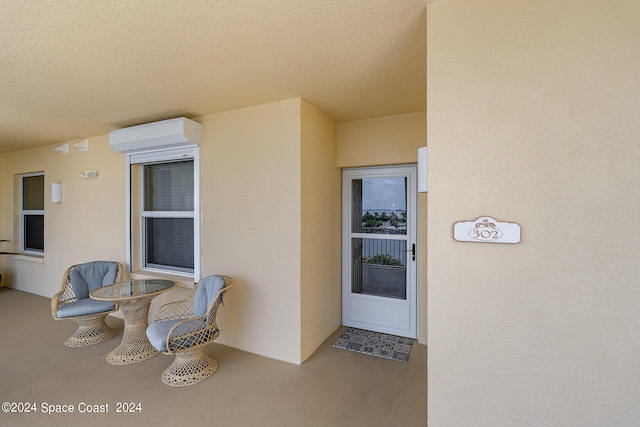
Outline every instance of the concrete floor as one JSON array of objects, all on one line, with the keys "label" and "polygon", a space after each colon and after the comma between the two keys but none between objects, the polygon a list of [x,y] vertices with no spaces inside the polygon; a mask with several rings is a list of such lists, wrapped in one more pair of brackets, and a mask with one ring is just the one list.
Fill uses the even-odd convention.
[{"label": "concrete floor", "polygon": [[[176,388],[165,386],[160,379],[160,374],[171,362],[173,356],[160,354],[151,359],[133,365],[116,366],[106,363],[105,355],[118,345],[122,337],[122,320],[109,316],[108,323],[121,331],[113,339],[85,348],[68,348],[62,342],[76,330],[73,321],[55,321],[51,318],[50,299],[39,296],[0,287],[0,314],[2,321],[0,355],[0,391],[3,402],[30,403],[35,413],[0,413],[0,426],[106,426],[175,425],[231,427],[246,426],[374,426],[425,427],[427,422],[427,346],[414,344],[408,363],[374,357],[331,347],[344,328],[337,329],[304,364],[298,366],[267,358],[215,343],[208,345],[205,352],[219,361],[218,371],[208,379],[191,387]],[[109,413],[79,413],[82,404],[108,406]],[[48,404],[58,409],[70,404],[76,410],[72,413],[43,414]],[[134,411],[130,413],[115,413],[118,403],[135,403]]]}]

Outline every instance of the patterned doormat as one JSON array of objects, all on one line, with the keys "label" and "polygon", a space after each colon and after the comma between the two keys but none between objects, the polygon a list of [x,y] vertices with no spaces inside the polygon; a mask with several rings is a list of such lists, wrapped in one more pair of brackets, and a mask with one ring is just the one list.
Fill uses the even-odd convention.
[{"label": "patterned doormat", "polygon": [[336,341],[333,346],[334,347],[361,353],[404,362],[408,361],[414,339],[412,339],[353,328],[347,328]]}]

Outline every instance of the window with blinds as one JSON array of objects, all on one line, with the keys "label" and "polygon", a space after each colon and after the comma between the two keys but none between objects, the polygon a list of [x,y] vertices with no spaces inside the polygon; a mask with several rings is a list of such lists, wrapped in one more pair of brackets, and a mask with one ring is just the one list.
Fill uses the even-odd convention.
[{"label": "window with blinds", "polygon": [[21,251],[27,253],[44,254],[44,173],[36,173],[21,176]]},{"label": "window with blinds", "polygon": [[129,272],[143,272],[190,276],[196,281],[200,278],[200,173],[199,146],[192,145],[161,150],[140,151],[127,154],[127,209],[129,213],[127,220],[127,267]]},{"label": "window with blinds", "polygon": [[143,192],[144,207],[142,213],[144,241],[143,252],[146,267],[174,270],[193,273],[194,267],[194,164],[192,160],[150,164],[144,165]]}]

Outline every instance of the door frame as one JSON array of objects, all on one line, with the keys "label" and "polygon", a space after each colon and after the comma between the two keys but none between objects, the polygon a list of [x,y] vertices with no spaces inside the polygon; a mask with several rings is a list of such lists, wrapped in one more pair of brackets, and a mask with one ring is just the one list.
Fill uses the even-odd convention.
[{"label": "door frame", "polygon": [[[418,268],[417,254],[413,261],[410,250],[413,244],[417,253],[418,200],[417,183],[417,167],[414,163],[404,165],[352,168],[343,169],[342,174],[342,325],[412,338],[417,338]],[[351,268],[352,256],[352,232],[351,228],[352,202],[352,183],[353,179],[379,178],[387,176],[392,177],[407,175],[407,185],[406,189],[407,233],[406,237],[407,245],[407,285],[406,300],[363,294],[355,294],[351,292],[352,282]],[[362,308],[366,306],[368,310],[405,310],[408,317],[403,327],[392,327],[382,324],[378,321],[368,322],[361,320]]]}]

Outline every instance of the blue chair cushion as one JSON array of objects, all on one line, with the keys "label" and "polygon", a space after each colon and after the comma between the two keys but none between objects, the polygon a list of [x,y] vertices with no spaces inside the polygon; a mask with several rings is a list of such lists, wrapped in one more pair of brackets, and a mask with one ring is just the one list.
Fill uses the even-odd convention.
[{"label": "blue chair cushion", "polygon": [[118,266],[116,263],[105,261],[95,261],[76,266],[69,273],[72,288],[78,299],[84,299],[89,297],[90,292],[102,286],[109,284],[114,283],[116,279]]},{"label": "blue chair cushion", "polygon": [[57,318],[64,318],[88,315],[111,311],[115,309],[115,304],[108,301],[100,301],[87,298],[85,299],[79,300],[65,305],[58,309],[57,314]]},{"label": "blue chair cushion", "polygon": [[201,279],[199,282],[194,301],[194,312],[195,316],[200,316],[206,313],[207,310],[213,301],[219,290],[225,287],[225,281],[223,277],[219,275],[214,275]]},{"label": "blue chair cushion", "polygon": [[[184,319],[171,320],[155,322],[147,327],[146,334],[151,344],[160,352],[167,352],[166,340],[169,332],[174,325]],[[175,338],[185,333],[189,333],[197,329],[201,329],[205,327],[205,322],[202,318],[197,320],[192,320],[176,328],[171,334],[171,338]],[[207,336],[197,335],[180,339],[175,341],[176,347],[189,347],[193,345],[199,344],[208,339]],[[208,330],[206,334],[212,334]]]}]

